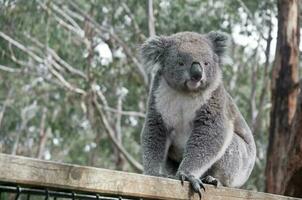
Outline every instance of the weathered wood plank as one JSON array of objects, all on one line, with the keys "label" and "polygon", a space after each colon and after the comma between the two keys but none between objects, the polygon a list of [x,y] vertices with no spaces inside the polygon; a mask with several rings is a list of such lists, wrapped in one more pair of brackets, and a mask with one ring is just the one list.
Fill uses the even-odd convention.
[{"label": "weathered wood plank", "polygon": [[[180,181],[136,174],[97,168],[75,165],[44,161],[30,158],[0,154],[0,181],[22,184],[26,184],[38,186],[77,190],[107,194],[112,194],[124,196],[158,199],[182,200],[189,199],[199,199],[198,195],[192,193],[187,182],[182,187]],[[298,198],[293,198],[257,192],[221,187],[217,189],[211,186],[207,186],[206,191],[203,196],[203,200],[229,200],[234,199],[243,200],[247,199],[270,200],[293,200]]]}]

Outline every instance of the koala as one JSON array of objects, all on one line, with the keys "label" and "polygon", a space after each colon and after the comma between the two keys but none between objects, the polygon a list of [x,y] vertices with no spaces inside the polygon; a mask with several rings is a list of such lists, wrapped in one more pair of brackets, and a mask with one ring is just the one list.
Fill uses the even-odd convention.
[{"label": "koala", "polygon": [[149,175],[174,178],[189,181],[194,191],[201,195],[201,189],[205,189],[203,183],[217,185],[219,183],[224,186],[233,187],[240,187],[246,182],[254,166],[256,154],[256,148],[252,133],[229,93],[225,90],[222,80],[222,69],[228,45],[228,35],[221,32],[212,32],[205,34],[200,34],[192,32],[182,32],[167,36],[157,36],[149,38],[141,47],[141,55],[145,66],[154,74],[149,96],[147,112],[141,136],[142,151],[143,157],[144,174]]}]

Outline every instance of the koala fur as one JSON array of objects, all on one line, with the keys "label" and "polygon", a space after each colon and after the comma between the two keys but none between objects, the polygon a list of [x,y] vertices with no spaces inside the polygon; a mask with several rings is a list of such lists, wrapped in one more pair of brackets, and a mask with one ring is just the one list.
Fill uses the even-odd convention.
[{"label": "koala fur", "polygon": [[191,32],[182,32],[169,36],[156,36],[148,39],[141,47],[141,55],[147,68],[155,73],[149,97],[147,115],[141,137],[143,156],[144,173],[149,175],[180,178],[189,180],[195,191],[200,189],[198,183],[203,187],[199,180],[208,176],[218,179],[223,186],[240,187],[246,182],[253,168],[256,155],[256,148],[252,133],[233,100],[223,86],[221,69],[228,44],[228,36],[220,32],[211,32],[203,35]]}]

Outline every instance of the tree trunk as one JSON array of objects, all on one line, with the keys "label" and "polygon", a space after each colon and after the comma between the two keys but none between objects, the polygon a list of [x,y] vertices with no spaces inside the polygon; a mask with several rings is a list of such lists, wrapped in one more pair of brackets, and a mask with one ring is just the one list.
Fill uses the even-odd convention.
[{"label": "tree trunk", "polygon": [[[121,124],[122,116],[121,111],[122,113],[123,96],[121,95],[119,95],[117,101],[117,110],[116,117],[115,132],[115,136],[120,145],[121,143],[122,145],[122,135]],[[115,151],[116,157],[115,161],[116,169],[121,170],[123,170],[124,166],[125,163],[122,155],[121,152],[116,149],[116,153]]]},{"label": "tree trunk", "polygon": [[47,110],[45,106],[42,111],[42,115],[40,125],[40,135],[39,133],[40,139],[37,152],[36,154],[36,158],[41,159],[43,158],[43,155],[45,148],[48,137],[48,133],[46,129],[45,128],[45,124],[46,122]]},{"label": "tree trunk", "polygon": [[[284,190],[284,194],[289,196],[302,197],[302,93],[299,94],[299,95],[296,114],[291,127],[290,134],[291,132],[291,137],[288,143],[289,148],[288,152],[288,156],[287,173],[285,178],[286,184]],[[301,86],[301,81],[300,84]]]},{"label": "tree trunk", "polygon": [[156,33],[155,32],[154,16],[153,11],[153,0],[148,0],[147,7],[148,5],[147,11],[148,9],[148,23],[149,35],[150,37],[155,36]]},{"label": "tree trunk", "polygon": [[299,33],[298,0],[278,0],[278,31],[277,46],[274,67],[272,77],[272,105],[269,142],[267,162],[266,173],[266,191],[271,193],[282,194],[301,197],[302,191],[302,142],[302,123],[301,94],[298,99],[299,89],[298,73],[299,43]]}]

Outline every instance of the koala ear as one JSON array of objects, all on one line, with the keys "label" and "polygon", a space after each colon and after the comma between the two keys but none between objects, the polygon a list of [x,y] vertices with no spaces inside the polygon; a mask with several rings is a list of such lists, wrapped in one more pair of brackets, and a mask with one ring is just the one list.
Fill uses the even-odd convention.
[{"label": "koala ear", "polygon": [[217,55],[221,58],[225,57],[227,49],[229,45],[229,38],[228,34],[221,32],[212,31],[207,34],[208,39],[212,42],[214,51]]},{"label": "koala ear", "polygon": [[140,51],[141,57],[146,68],[148,72],[151,72],[155,70],[158,70],[159,65],[166,48],[167,48],[168,44],[167,38],[164,36],[153,36],[155,37],[151,37],[144,42],[141,47]]}]

